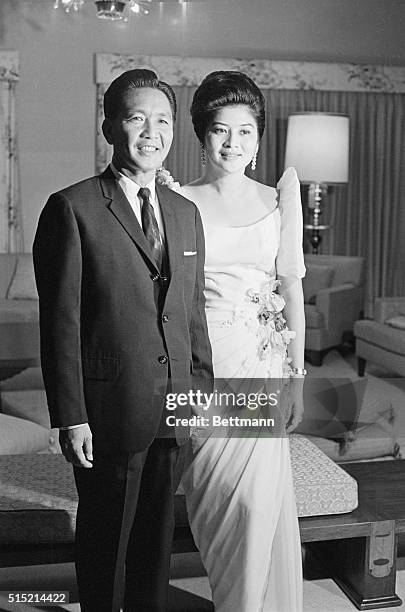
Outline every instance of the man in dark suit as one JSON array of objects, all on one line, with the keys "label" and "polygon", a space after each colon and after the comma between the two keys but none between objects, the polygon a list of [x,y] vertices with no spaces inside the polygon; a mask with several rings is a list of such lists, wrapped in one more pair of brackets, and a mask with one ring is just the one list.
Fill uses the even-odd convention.
[{"label": "man in dark suit", "polygon": [[131,70],[119,76],[105,93],[103,134],[113,147],[113,162],[102,175],[90,178],[52,195],[41,213],[33,250],[36,277],[40,301],[41,361],[52,425],[60,428],[60,441],[65,458],[73,464],[79,499],[76,534],[76,565],[81,605],[84,612],[116,612],[123,606],[126,612],[166,609],[170,553],[174,522],[174,494],[180,479],[187,434],[166,424],[165,394],[187,391],[195,377],[204,387],[212,384],[211,352],[204,311],[204,237],[197,207],[177,193],[155,183],[155,172],[167,156],[172,142],[176,107],[174,91],[148,70]]}]

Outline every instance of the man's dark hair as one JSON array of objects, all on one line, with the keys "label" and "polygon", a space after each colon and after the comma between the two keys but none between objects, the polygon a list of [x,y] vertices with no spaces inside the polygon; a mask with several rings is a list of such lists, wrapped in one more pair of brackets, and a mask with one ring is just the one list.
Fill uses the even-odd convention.
[{"label": "man's dark hair", "polygon": [[121,104],[126,93],[133,88],[150,88],[157,89],[166,95],[169,101],[173,118],[175,122],[177,109],[175,93],[171,87],[166,83],[159,80],[155,72],[147,69],[134,69],[125,72],[115,79],[109,86],[104,95],[104,117],[110,119],[115,119],[120,111]]}]

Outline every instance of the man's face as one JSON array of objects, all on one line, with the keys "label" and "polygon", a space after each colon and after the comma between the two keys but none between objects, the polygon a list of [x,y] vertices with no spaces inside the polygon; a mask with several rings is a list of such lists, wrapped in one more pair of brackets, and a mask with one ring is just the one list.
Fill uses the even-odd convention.
[{"label": "man's face", "polygon": [[157,168],[161,166],[169,151],[173,137],[173,118],[169,101],[165,94],[158,89],[148,88],[132,88],[127,91],[123,97],[118,115],[115,119],[106,119],[103,126],[103,131],[107,141],[114,146],[113,161],[118,170],[126,170],[133,174],[153,174]]}]

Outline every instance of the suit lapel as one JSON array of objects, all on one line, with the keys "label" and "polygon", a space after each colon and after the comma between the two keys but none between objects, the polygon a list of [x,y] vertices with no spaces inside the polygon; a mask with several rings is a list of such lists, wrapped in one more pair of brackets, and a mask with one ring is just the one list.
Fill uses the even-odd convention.
[{"label": "suit lapel", "polygon": [[107,201],[107,206],[111,212],[137,246],[144,254],[154,269],[158,271],[151,252],[150,248],[143,231],[133,211],[129,202],[123,192],[119,187],[117,182],[109,166],[100,177],[102,192]]},{"label": "suit lapel", "polygon": [[162,215],[164,225],[166,240],[166,246],[169,263],[170,274],[172,274],[179,264],[181,260],[181,251],[182,243],[179,235],[180,229],[177,222],[176,199],[176,193],[166,187],[163,187],[157,184],[156,188]]}]

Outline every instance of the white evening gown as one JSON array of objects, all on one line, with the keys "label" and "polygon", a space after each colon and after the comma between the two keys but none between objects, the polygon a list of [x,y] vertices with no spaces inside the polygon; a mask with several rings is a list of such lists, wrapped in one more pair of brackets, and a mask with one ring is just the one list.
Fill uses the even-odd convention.
[{"label": "white evening gown", "polygon": [[[262,437],[256,433],[248,437],[213,437],[196,429],[192,437],[193,455],[182,482],[186,497],[190,525],[208,575],[216,612],[302,611],[302,572],[300,540],[291,469],[288,437]],[[251,297],[265,295],[277,275],[302,277],[305,273],[302,249],[302,216],[298,178],[294,169],[288,168],[278,183],[278,203],[275,195],[274,211],[254,224],[240,227],[220,227],[205,225],[206,255],[206,310],[209,333],[212,345],[214,373],[217,379],[282,377],[285,372],[285,345],[280,346],[280,337],[271,326],[260,324],[258,316],[260,304]]]}]

